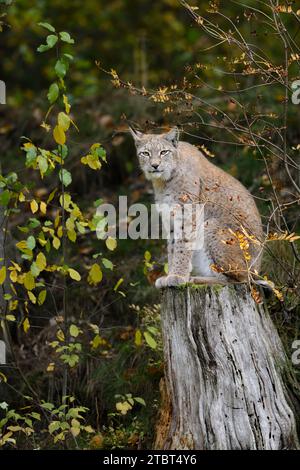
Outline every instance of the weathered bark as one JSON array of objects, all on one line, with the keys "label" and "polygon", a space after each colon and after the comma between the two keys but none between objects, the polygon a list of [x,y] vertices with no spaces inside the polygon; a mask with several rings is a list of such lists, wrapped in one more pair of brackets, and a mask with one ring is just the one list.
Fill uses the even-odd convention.
[{"label": "weathered bark", "polygon": [[170,397],[170,403],[164,405],[157,431],[155,448],[166,449],[292,449],[298,447],[294,414],[288,402],[287,393],[282,379],[285,357],[282,345],[276,330],[268,314],[263,307],[255,304],[246,285],[237,285],[215,286],[202,285],[193,287],[164,289],[161,314],[166,372],[166,386],[165,397]]}]

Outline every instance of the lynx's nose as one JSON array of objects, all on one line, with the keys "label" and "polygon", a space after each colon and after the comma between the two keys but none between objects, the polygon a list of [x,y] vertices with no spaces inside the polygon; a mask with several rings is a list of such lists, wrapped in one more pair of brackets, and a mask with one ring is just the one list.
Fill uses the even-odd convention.
[{"label": "lynx's nose", "polygon": [[153,163],[151,164],[153,169],[157,170],[159,166],[159,164],[155,163]]}]

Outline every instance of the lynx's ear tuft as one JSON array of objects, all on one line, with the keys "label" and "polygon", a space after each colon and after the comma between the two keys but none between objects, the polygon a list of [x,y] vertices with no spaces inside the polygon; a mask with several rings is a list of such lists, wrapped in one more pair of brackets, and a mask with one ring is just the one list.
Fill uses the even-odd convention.
[{"label": "lynx's ear tuft", "polygon": [[135,142],[137,142],[141,140],[143,136],[143,133],[139,131],[134,129],[133,127],[129,126],[129,130],[133,138],[134,138]]},{"label": "lynx's ear tuft", "polygon": [[164,138],[173,144],[174,147],[177,148],[179,140],[179,130],[177,127],[173,127],[168,133],[164,134]]}]

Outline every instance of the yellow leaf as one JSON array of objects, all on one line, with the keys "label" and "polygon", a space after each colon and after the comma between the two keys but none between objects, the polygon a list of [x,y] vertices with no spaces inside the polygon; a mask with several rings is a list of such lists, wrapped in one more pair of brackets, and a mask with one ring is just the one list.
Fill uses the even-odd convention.
[{"label": "yellow leaf", "polygon": [[69,329],[70,335],[75,338],[78,336],[80,331],[79,330],[77,326],[73,324],[72,324]]},{"label": "yellow leaf", "polygon": [[77,419],[73,418],[71,421],[71,426],[75,428],[80,428],[80,423]]},{"label": "yellow leaf", "polygon": [[48,364],[46,371],[49,372],[53,372],[55,368],[55,363],[52,362]]},{"label": "yellow leaf", "polygon": [[68,210],[71,202],[72,202],[70,194],[66,193],[65,193],[61,195],[59,200],[61,205],[64,209]]},{"label": "yellow leaf", "polygon": [[96,264],[93,264],[89,272],[88,279],[89,284],[93,285],[93,284],[95,285],[101,282],[103,275],[100,267],[99,264],[95,263]]},{"label": "yellow leaf", "polygon": [[138,347],[142,345],[142,334],[140,330],[138,328],[135,333],[135,345],[138,346]]},{"label": "yellow leaf", "polygon": [[116,239],[112,238],[113,237],[108,237],[106,240],[106,245],[109,250],[113,251],[117,247],[117,243]]},{"label": "yellow leaf", "polygon": [[43,128],[47,131],[48,132],[49,132],[51,128],[51,126],[44,121],[43,121],[41,125],[39,126]]},{"label": "yellow leaf", "polygon": [[67,230],[67,235],[70,241],[75,242],[77,237],[75,230]]},{"label": "yellow leaf", "polygon": [[70,230],[74,230],[74,225],[75,227],[74,220],[72,217],[69,217],[66,221],[66,226],[67,230],[72,231]]},{"label": "yellow leaf", "polygon": [[1,285],[5,282],[6,276],[6,267],[4,266],[2,266],[0,270],[0,285]]},{"label": "yellow leaf", "polygon": [[36,260],[36,264],[40,271],[42,271],[46,268],[47,264],[47,261],[45,256],[41,251],[37,256]]},{"label": "yellow leaf", "polygon": [[93,433],[96,431],[91,427],[93,426],[87,425],[89,426],[85,426],[84,429],[87,433]]},{"label": "yellow leaf", "polygon": [[38,298],[38,304],[41,305],[43,304],[46,298],[47,292],[46,290],[43,290],[39,293]]},{"label": "yellow leaf", "polygon": [[41,202],[40,205],[40,209],[41,213],[45,215],[47,211],[47,206],[45,202]]},{"label": "yellow leaf", "polygon": [[27,317],[26,317],[24,321],[23,322],[23,329],[26,334],[30,328],[30,323]]},{"label": "yellow leaf", "polygon": [[80,433],[80,428],[76,427],[71,427],[71,429],[70,429],[73,436],[73,437],[77,437]]},{"label": "yellow leaf", "polygon": [[35,304],[36,304],[36,296],[32,293],[34,292],[28,291],[28,296],[32,303]]},{"label": "yellow leaf", "polygon": [[0,374],[0,384],[2,381],[6,383],[7,382],[7,378],[1,371]]},{"label": "yellow leaf", "polygon": [[38,205],[36,201],[37,200],[32,200],[30,204],[30,207],[33,214],[37,212],[38,210]]},{"label": "yellow leaf", "polygon": [[17,271],[11,271],[10,276],[11,281],[15,283],[17,280],[18,276]]},{"label": "yellow leaf", "polygon": [[5,316],[6,320],[11,321],[15,321],[16,319],[15,315],[9,314]]},{"label": "yellow leaf", "polygon": [[48,204],[52,201],[54,197],[56,192],[57,192],[57,188],[55,188],[50,194],[47,200],[47,204]]},{"label": "yellow leaf", "polygon": [[60,145],[64,145],[66,141],[66,138],[64,130],[60,125],[56,125],[53,131],[53,136],[56,143]]},{"label": "yellow leaf", "polygon": [[97,349],[98,347],[99,346],[105,344],[105,340],[102,339],[99,334],[96,334],[91,343],[93,349]]},{"label": "yellow leaf", "polygon": [[18,306],[18,302],[19,304],[18,300],[11,300],[9,303],[9,311],[17,310],[16,309]]},{"label": "yellow leaf", "polygon": [[89,154],[84,157],[81,158],[81,163],[82,163],[89,166],[90,168],[94,170],[98,170],[101,169],[101,161],[100,163],[99,158],[97,155],[93,155]]},{"label": "yellow leaf", "polygon": [[29,291],[33,289],[34,289],[35,285],[35,281],[33,276],[31,272],[30,271],[26,273],[24,277],[24,284],[25,288]]},{"label": "yellow leaf", "polygon": [[58,115],[58,125],[64,130],[62,131],[66,131],[69,129],[70,123],[70,117],[66,114],[64,112],[60,112]]},{"label": "yellow leaf", "polygon": [[59,225],[60,219],[60,215],[58,212],[57,214],[54,221],[54,226],[56,230]]},{"label": "yellow leaf", "polygon": [[293,235],[290,239],[289,237],[289,240],[291,243],[295,241],[300,239],[300,236],[296,235],[294,237]]},{"label": "yellow leaf", "polygon": [[58,330],[56,335],[59,340],[59,341],[63,342],[65,340],[65,336],[62,330],[60,329]]},{"label": "yellow leaf", "polygon": [[117,411],[121,412],[122,415],[126,415],[128,411],[132,409],[132,406],[126,401],[122,402],[120,402],[116,403],[116,407]]},{"label": "yellow leaf", "polygon": [[11,270],[18,270],[16,271],[21,272],[21,268],[20,265],[11,260],[11,262],[13,266],[13,267],[8,268]]},{"label": "yellow leaf", "polygon": [[[21,251],[25,251],[27,248],[27,241],[23,240],[21,241],[17,243],[16,242],[16,247],[20,249]],[[30,251],[32,250],[27,250]]]},{"label": "yellow leaf", "polygon": [[115,285],[113,289],[116,293],[117,292],[119,287],[124,281],[124,279],[122,278],[120,278]]},{"label": "yellow leaf", "polygon": [[60,238],[55,237],[54,236],[53,241],[52,243],[54,248],[58,250],[61,244],[60,240],[58,239]]},{"label": "yellow leaf", "polygon": [[73,280],[80,281],[81,279],[81,277],[79,273],[75,270],[71,268],[70,269],[69,267],[68,272],[70,276]]},{"label": "yellow leaf", "polygon": [[69,114],[71,106],[70,105],[68,101],[68,99],[66,95],[63,95],[63,102],[65,106],[65,110],[67,114]]},{"label": "yellow leaf", "polygon": [[25,201],[25,197],[23,193],[21,191],[19,195],[19,200],[20,202],[24,202]]}]

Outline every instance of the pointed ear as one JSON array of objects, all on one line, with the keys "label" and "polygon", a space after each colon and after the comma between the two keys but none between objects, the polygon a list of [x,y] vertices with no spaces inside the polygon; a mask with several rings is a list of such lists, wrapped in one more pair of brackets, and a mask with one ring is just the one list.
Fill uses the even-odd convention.
[{"label": "pointed ear", "polygon": [[139,131],[134,129],[133,127],[129,126],[129,130],[136,143],[142,139],[143,135],[143,133]]},{"label": "pointed ear", "polygon": [[177,148],[179,140],[179,130],[177,127],[173,127],[168,133],[164,134],[164,138],[173,144],[175,148]]}]

